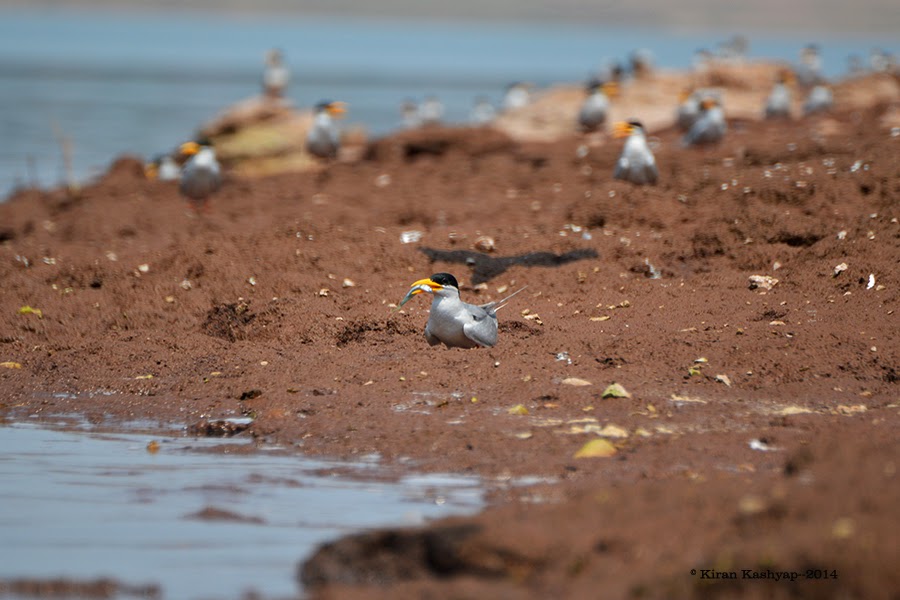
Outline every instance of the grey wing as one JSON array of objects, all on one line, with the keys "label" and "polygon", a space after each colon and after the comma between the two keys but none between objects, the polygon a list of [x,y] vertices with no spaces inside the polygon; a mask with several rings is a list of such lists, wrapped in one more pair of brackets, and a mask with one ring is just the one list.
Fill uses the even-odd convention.
[{"label": "grey wing", "polygon": [[430,346],[434,346],[439,344],[442,342],[438,338],[431,333],[429,329],[427,323],[424,332],[425,337]]},{"label": "grey wing", "polygon": [[693,145],[703,143],[705,142],[706,134],[710,124],[708,119],[704,117],[701,117],[696,120],[684,136],[683,141],[684,145]]},{"label": "grey wing", "polygon": [[497,343],[498,333],[498,329],[496,315],[493,310],[486,310],[481,307],[469,305],[467,309],[473,318],[473,320],[463,325],[463,331],[466,337],[482,347],[492,347]]},{"label": "grey wing", "polygon": [[620,157],[616,164],[614,172],[614,178],[622,180],[629,180],[629,163],[627,157]]},{"label": "grey wing", "polygon": [[649,184],[654,185],[657,183],[658,175],[658,171],[655,163],[644,163],[636,164],[623,157],[617,163],[614,173],[614,178],[627,181],[639,185]]},{"label": "grey wing", "polygon": [[180,183],[180,189],[186,196],[196,199],[202,199],[218,189],[221,183],[221,178],[219,173],[213,170],[197,168],[198,169],[185,170]]},{"label": "grey wing", "polygon": [[315,155],[324,158],[331,158],[337,155],[339,140],[336,132],[325,130],[321,128],[315,127],[309,131],[307,139],[307,147],[310,152]]},{"label": "grey wing", "polygon": [[644,182],[651,185],[656,185],[658,180],[658,170],[655,164],[645,164],[642,169]]}]

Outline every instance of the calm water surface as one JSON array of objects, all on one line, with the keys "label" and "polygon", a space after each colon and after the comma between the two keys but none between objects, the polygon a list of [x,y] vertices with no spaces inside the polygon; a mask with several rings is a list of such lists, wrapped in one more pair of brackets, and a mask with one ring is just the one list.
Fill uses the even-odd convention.
[{"label": "calm water surface", "polygon": [[[104,170],[115,156],[128,152],[147,157],[169,149],[191,136],[195,128],[221,109],[258,91],[264,53],[271,47],[281,47],[294,74],[289,96],[301,108],[327,98],[350,102],[349,122],[364,125],[372,135],[382,134],[399,126],[399,105],[406,97],[419,100],[432,93],[444,100],[449,122],[465,122],[475,97],[483,94],[498,102],[504,87],[513,80],[526,80],[538,85],[584,80],[608,59],[623,59],[635,48],[650,48],[661,67],[688,68],[695,49],[714,46],[734,32],[684,33],[616,28],[531,24],[494,25],[287,17],[233,17],[179,13],[99,12],[66,10],[0,9],[0,141],[0,197],[22,184],[56,185],[64,177],[60,139],[72,141],[75,177],[81,181]],[[867,38],[804,37],[751,37],[751,55],[794,60],[806,42],[821,42],[827,73],[833,77],[844,71],[848,54],[864,56],[876,45],[897,52],[898,41]]]},{"label": "calm water surface", "polygon": [[[251,588],[268,598],[293,597],[299,591],[295,579],[296,566],[322,542],[356,530],[378,526],[413,524],[448,515],[474,513],[483,507],[483,489],[479,479],[459,476],[409,475],[384,481],[384,472],[374,461],[353,463],[313,460],[300,456],[259,453],[242,455],[202,452],[211,446],[225,444],[234,448],[248,442],[129,434],[103,434],[61,431],[22,424],[0,428],[0,578],[72,578],[82,581],[108,576],[131,586],[159,584],[166,600],[235,599]],[[203,520],[191,516],[207,508],[220,509],[258,522]],[[153,439],[160,440],[160,451],[151,454],[145,447]]]}]

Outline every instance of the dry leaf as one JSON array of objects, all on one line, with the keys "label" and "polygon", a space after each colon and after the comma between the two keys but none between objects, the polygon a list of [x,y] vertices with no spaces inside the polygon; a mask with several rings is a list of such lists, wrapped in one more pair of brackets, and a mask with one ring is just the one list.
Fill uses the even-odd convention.
[{"label": "dry leaf", "polygon": [[34,308],[30,306],[26,305],[18,309],[18,313],[23,315],[28,314],[34,314],[38,316],[38,318],[42,319],[42,313],[41,309]]},{"label": "dry leaf", "polygon": [[528,409],[522,404],[518,404],[510,408],[509,408],[507,412],[512,415],[528,415],[529,413]]},{"label": "dry leaf", "polygon": [[785,416],[795,415],[800,414],[809,414],[815,412],[810,409],[798,406],[791,405],[774,412],[774,414]]},{"label": "dry leaf", "polygon": [[612,424],[608,424],[599,431],[598,435],[602,437],[613,438],[625,438],[629,437],[629,433],[624,429]]},{"label": "dry leaf", "polygon": [[580,386],[589,386],[593,384],[586,380],[578,378],[573,377],[569,377],[561,381],[561,384],[565,385]]},{"label": "dry leaf", "polygon": [[610,457],[616,454],[617,450],[608,440],[602,439],[595,439],[586,443],[574,454],[574,458]]},{"label": "dry leaf", "polygon": [[21,369],[22,365],[20,363],[9,361],[4,362],[0,363],[0,367],[2,367],[12,369]]},{"label": "dry leaf", "polygon": [[617,383],[613,383],[606,388],[603,392],[601,396],[604,398],[614,397],[619,398],[631,398],[632,396],[622,385]]}]

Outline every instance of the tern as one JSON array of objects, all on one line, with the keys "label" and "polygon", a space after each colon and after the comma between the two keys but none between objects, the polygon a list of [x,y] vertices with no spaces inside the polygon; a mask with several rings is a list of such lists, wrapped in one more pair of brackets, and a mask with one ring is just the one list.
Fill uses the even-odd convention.
[{"label": "tern", "polygon": [[215,150],[206,142],[191,141],[181,145],[180,154],[190,157],[182,168],[180,184],[180,192],[187,197],[195,209],[206,209],[209,197],[220,188],[222,179],[220,166],[216,157]]},{"label": "tern", "polygon": [[656,185],[658,178],[658,171],[653,153],[648,145],[643,125],[638,121],[633,120],[616,124],[614,130],[615,137],[627,137],[624,147],[615,167],[614,178],[628,181],[638,185]]},{"label": "tern", "polygon": [[789,86],[793,79],[790,73],[784,71],[780,72],[772,89],[767,99],[765,107],[765,118],[769,119],[790,118],[791,114],[792,95]]},{"label": "tern", "polygon": [[697,119],[685,135],[683,139],[683,145],[687,146],[694,145],[712,144],[720,141],[724,136],[727,126],[723,110],[717,98],[713,97],[705,97],[700,104],[700,113]]},{"label": "tern", "polygon": [[424,331],[426,339],[431,347],[442,343],[449,348],[457,347],[462,348],[493,347],[498,341],[498,328],[496,312],[501,308],[514,296],[526,288],[523,287],[501,300],[479,305],[475,305],[464,302],[460,299],[459,285],[456,278],[448,273],[437,273],[428,278],[419,280],[413,283],[409,291],[399,304],[398,308],[419,293],[431,293],[433,297],[429,318]]},{"label": "tern", "polygon": [[588,83],[586,89],[587,95],[579,111],[578,122],[581,129],[587,132],[597,131],[602,127],[606,119],[610,104],[610,98],[618,94],[618,85],[612,81],[604,83],[596,80]]},{"label": "tern", "polygon": [[333,158],[337,156],[340,145],[340,134],[334,119],[339,118],[346,112],[346,106],[344,102],[324,101],[316,105],[312,127],[307,133],[306,148],[312,154],[320,158]]}]

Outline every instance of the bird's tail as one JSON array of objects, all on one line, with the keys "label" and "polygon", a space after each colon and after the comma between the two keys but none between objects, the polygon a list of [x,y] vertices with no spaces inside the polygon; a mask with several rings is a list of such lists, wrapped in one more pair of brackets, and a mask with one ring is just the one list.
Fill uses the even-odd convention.
[{"label": "bird's tail", "polygon": [[512,298],[527,288],[529,286],[524,286],[501,300],[490,303],[491,307],[495,312],[504,307],[508,302]]}]

